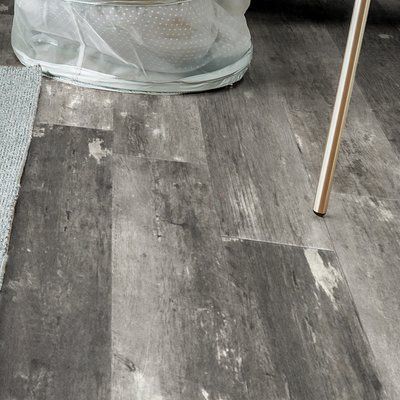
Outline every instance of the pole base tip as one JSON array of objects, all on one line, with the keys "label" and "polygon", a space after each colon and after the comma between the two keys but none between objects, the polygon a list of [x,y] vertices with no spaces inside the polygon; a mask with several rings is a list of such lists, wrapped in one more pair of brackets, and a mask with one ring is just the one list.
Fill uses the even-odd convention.
[{"label": "pole base tip", "polygon": [[325,217],[326,213],[320,213],[314,210],[314,212],[317,216],[322,218]]}]

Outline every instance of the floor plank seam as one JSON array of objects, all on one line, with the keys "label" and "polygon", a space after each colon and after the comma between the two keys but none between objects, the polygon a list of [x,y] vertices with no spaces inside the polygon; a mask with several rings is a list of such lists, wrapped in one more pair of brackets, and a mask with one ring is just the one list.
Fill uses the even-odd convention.
[{"label": "floor plank seam", "polygon": [[96,130],[101,132],[105,132],[110,134],[114,134],[114,129],[113,129],[91,128],[86,126],[82,126],[58,123],[54,124],[43,122],[36,120],[34,126],[34,128],[38,128],[48,126],[50,127],[57,126],[72,128],[88,130]]},{"label": "floor plank seam", "polygon": [[243,241],[270,244],[280,246],[284,246],[304,249],[319,250],[327,252],[331,252],[336,254],[335,250],[321,247],[315,247],[311,246],[299,245],[288,243],[274,241],[258,239],[251,238],[239,236],[233,236],[221,235],[222,241],[225,242]]},{"label": "floor plank seam", "polygon": [[208,166],[206,162],[202,163],[197,163],[189,161],[164,158],[153,157],[149,156],[141,156],[129,154],[125,154],[120,152],[115,152],[114,150],[113,155],[118,156],[126,157],[127,158],[145,160],[153,162],[167,162],[190,165],[197,167],[204,167],[208,169]]},{"label": "floor plank seam", "polygon": [[335,243],[331,234],[329,227],[329,221],[324,220],[325,225],[330,239],[334,248],[334,252],[337,259],[338,265],[343,278],[344,283],[347,287],[347,291],[353,304],[354,309],[356,310],[356,314],[360,327],[362,333],[367,344],[368,344],[370,353],[372,356],[375,370],[376,370],[380,378],[381,378],[377,360],[376,359],[375,353],[371,344],[370,339],[366,331],[362,322],[358,308],[356,304],[354,296],[348,281],[342,261],[336,249]]},{"label": "floor plank seam", "polygon": [[383,201],[396,202],[400,201],[400,196],[397,198],[388,197],[384,197],[373,195],[366,195],[368,194],[362,195],[349,193],[339,192],[333,191],[332,194],[333,196],[337,195],[338,196],[345,196],[349,198],[358,199],[372,199],[380,201]]}]

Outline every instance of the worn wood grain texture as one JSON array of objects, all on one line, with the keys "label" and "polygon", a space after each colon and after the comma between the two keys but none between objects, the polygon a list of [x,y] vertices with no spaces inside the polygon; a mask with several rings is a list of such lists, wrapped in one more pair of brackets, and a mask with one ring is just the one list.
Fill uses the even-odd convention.
[{"label": "worn wood grain texture", "polygon": [[13,16],[9,15],[4,15],[0,13],[0,65],[13,66],[17,65],[21,65],[20,63],[14,54],[11,44],[11,32]]},{"label": "worn wood grain texture", "polygon": [[[292,20],[278,24],[267,14],[258,13],[253,19],[255,46],[259,48],[266,65],[264,69],[260,71],[266,79],[274,79],[277,83],[290,126],[294,135],[314,188],[319,175],[323,151],[336,92],[343,50],[339,51],[328,31],[320,22],[308,22],[304,24]],[[372,109],[360,88],[356,84],[351,104],[346,131],[344,135],[333,190],[342,193],[351,193],[363,195],[373,195],[394,198],[400,195],[400,159],[387,139]]]},{"label": "worn wood grain texture", "polygon": [[363,325],[376,358],[378,367],[382,372],[382,379],[390,394],[390,399],[400,399],[400,361],[398,356],[400,352],[400,295],[399,291],[400,283],[399,267],[400,263],[400,201],[378,200],[372,198],[334,195],[332,203],[332,209],[327,220],[328,227],[334,241],[336,250],[345,273]]},{"label": "worn wood grain texture", "polygon": [[110,354],[111,266],[111,172],[109,152],[112,146],[112,137],[99,131],[53,126],[36,130],[23,179],[21,192],[16,212],[10,250],[10,255],[0,302],[0,400],[19,399],[80,400],[109,398],[111,363]]},{"label": "worn wood grain texture", "polygon": [[381,385],[374,369],[370,352],[345,282],[333,252],[226,239],[225,246],[219,236],[219,226],[212,203],[208,173],[206,169],[186,164],[119,156],[115,158],[113,188],[113,274],[112,307],[113,399],[197,399],[350,399],[379,399],[381,394]]},{"label": "worn wood grain texture", "polygon": [[50,124],[80,127],[94,129],[109,130],[113,130],[113,105],[119,94],[110,92],[79,87],[72,85],[63,83],[48,79],[44,79],[42,86],[42,93],[40,97],[36,121],[40,124]]},{"label": "worn wood grain texture", "polygon": [[235,291],[223,266],[222,246],[217,220],[213,207],[207,168],[177,162],[151,161],[139,158],[115,155],[113,187],[113,248],[112,343],[113,363],[112,398],[116,400],[132,398],[141,399],[163,399],[167,400],[216,398],[247,399],[247,390],[243,380],[240,355],[236,352],[239,345],[236,334],[236,320],[225,320],[224,313]]},{"label": "worn wood grain texture", "polygon": [[[165,97],[136,96],[84,89],[44,79],[33,141],[16,213],[5,285],[0,298],[0,400],[52,399],[141,400],[358,400],[373,399],[398,400],[400,307],[397,291],[399,284],[399,202],[360,196],[367,194],[398,199],[399,177],[397,79],[399,71],[396,0],[378,0],[374,2],[358,78],[334,190],[352,195],[335,195],[326,224],[311,214],[312,200],[336,88],[341,56],[352,2],[323,0],[254,2],[260,12],[248,14],[255,45],[255,60],[245,80],[231,89],[193,96]],[[18,65],[10,45],[11,15],[1,14],[0,19],[0,64]]]},{"label": "worn wood grain texture", "polygon": [[195,95],[175,96],[132,96],[122,95],[119,101],[114,106],[114,130],[115,134],[114,153],[176,161],[184,161],[199,164],[206,164],[206,159],[200,117]]},{"label": "worn wood grain texture", "polygon": [[[259,357],[266,351],[274,367],[270,374],[276,378],[282,391],[278,397],[268,397],[268,393],[264,398],[305,399],[380,399],[384,393],[374,366],[374,361],[357,315],[353,302],[336,256],[333,252],[250,241],[226,240],[226,247],[230,269],[234,284],[244,293],[244,320],[251,329],[252,339],[258,346]],[[254,387],[249,376],[250,399],[258,399],[257,393],[251,391]],[[244,368],[252,363],[252,358],[243,360]]]},{"label": "worn wood grain texture", "polygon": [[[396,152],[400,155],[400,94],[400,8],[397,1],[383,0],[372,2],[371,9],[358,69],[357,82],[372,110],[375,117],[379,122],[386,136]],[[327,26],[329,33],[340,48],[344,48],[347,34],[347,19],[343,19],[343,23],[331,24]],[[350,2],[342,1],[349,11]]]},{"label": "worn wood grain texture", "polygon": [[295,141],[295,133],[290,125],[281,86],[279,76],[269,73],[269,61],[259,38],[254,62],[248,74],[242,83],[231,90],[225,90],[199,95],[198,99],[206,145],[207,157],[219,215],[221,220],[223,234],[229,236],[330,249],[332,247],[323,222],[314,218],[311,207],[314,195],[304,163]]},{"label": "worn wood grain texture", "polygon": [[13,14],[14,6],[14,0],[0,0],[0,14],[6,14],[11,15]]}]

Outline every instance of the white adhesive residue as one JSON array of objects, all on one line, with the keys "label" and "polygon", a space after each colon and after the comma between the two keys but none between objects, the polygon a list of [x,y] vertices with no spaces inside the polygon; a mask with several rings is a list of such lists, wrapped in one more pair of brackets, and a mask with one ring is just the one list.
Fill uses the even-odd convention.
[{"label": "white adhesive residue", "polygon": [[391,211],[392,210],[390,210],[386,208],[382,207],[383,208],[379,208],[380,214],[383,220],[386,221],[391,221],[395,219],[395,217]]},{"label": "white adhesive residue", "polygon": [[33,131],[33,137],[38,138],[44,137],[45,135],[45,128],[42,127],[38,128],[40,127],[35,127]]},{"label": "white adhesive residue", "polygon": [[95,139],[94,141],[90,142],[89,143],[89,152],[90,156],[96,159],[97,163],[100,163],[101,160],[111,154],[111,151],[102,147],[103,143],[105,142],[101,139]]},{"label": "white adhesive residue", "polygon": [[322,258],[319,253],[317,249],[305,249],[304,253],[307,260],[316,283],[319,289],[324,291],[331,300],[336,309],[336,306],[334,294],[334,290],[338,287],[341,277],[337,270],[330,265],[329,263],[325,264]]},{"label": "white adhesive residue", "polygon": [[160,387],[158,380],[144,377],[146,376],[141,372],[137,372],[133,374],[134,378],[133,382],[134,386],[132,391],[133,395],[133,398],[138,399],[143,399],[143,398],[155,400],[164,400],[164,398],[161,394]]},{"label": "white adhesive residue", "polygon": [[209,393],[203,388],[202,387],[201,392],[205,400],[208,400],[209,398]]}]

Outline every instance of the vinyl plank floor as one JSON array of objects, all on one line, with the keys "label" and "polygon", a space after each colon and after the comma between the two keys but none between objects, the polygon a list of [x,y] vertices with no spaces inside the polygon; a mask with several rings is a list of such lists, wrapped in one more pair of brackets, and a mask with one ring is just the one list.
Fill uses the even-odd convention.
[{"label": "vinyl plank floor", "polygon": [[13,14],[14,6],[14,0],[0,0],[0,14],[7,14],[11,15]]},{"label": "vinyl plank floor", "polygon": [[[258,47],[252,67],[243,82],[231,90],[225,90],[199,95],[198,99],[209,167],[223,234],[228,236],[331,249],[331,244],[323,222],[315,218],[312,212],[313,189],[301,154],[296,143],[295,132],[290,124],[286,107],[286,101],[281,86],[283,70],[275,74],[270,70],[268,56],[262,41],[268,42],[270,38],[259,35],[255,40]],[[263,28],[253,22],[253,29]]]},{"label": "vinyl plank floor", "polygon": [[398,223],[400,216],[400,201],[378,200],[367,197],[362,198],[351,196],[335,195],[332,201],[330,214],[327,220],[328,227],[334,241],[336,250],[345,273],[363,325],[370,342],[384,381],[390,394],[390,399],[400,398],[400,362],[398,358],[400,351],[400,339],[399,335],[400,317],[400,296],[399,292],[400,280],[399,268],[400,262],[400,228]]},{"label": "vinyl plank floor", "polygon": [[183,161],[198,164],[206,164],[206,158],[199,111],[196,100],[196,95],[174,96],[130,96],[122,95],[115,104],[114,111],[114,130],[115,134],[114,149],[114,154],[120,154],[174,161]]},{"label": "vinyl plank floor", "polygon": [[[372,110],[375,117],[379,122],[384,133],[398,155],[400,154],[400,133],[399,129],[400,119],[400,67],[400,10],[397,3],[388,0],[372,2],[370,14],[366,30],[357,76],[357,82]],[[341,23],[328,25],[328,31],[339,47],[344,49],[347,35],[347,18]],[[350,2],[343,2],[343,8],[350,12],[351,6]]]},{"label": "vinyl plank floor", "polygon": [[[0,297],[0,400],[50,399],[143,400],[322,400],[399,399],[399,301],[397,296],[399,255],[398,202],[366,196],[398,198],[399,181],[396,102],[397,42],[394,0],[379,0],[372,8],[377,27],[363,49],[372,58],[375,73],[361,64],[335,186],[331,212],[325,222],[311,214],[315,184],[334,98],[350,2],[271,0],[262,4],[263,12],[248,14],[256,48],[254,63],[243,81],[233,88],[195,96],[157,97],[121,94],[84,89],[44,79],[32,145],[17,208],[4,287]],[[0,64],[18,65],[10,45],[11,15],[8,0],[0,0]],[[381,64],[378,59],[379,49],[385,52]],[[376,79],[378,90],[367,85]]]},{"label": "vinyl plank floor", "polygon": [[[111,179],[110,157],[106,155],[112,146],[112,136],[98,131],[55,126],[47,126],[33,139],[16,212],[6,275],[0,299],[0,399],[47,399],[51,400],[108,399],[110,389],[111,359],[110,355],[111,269]],[[90,151],[92,143],[101,143],[101,151],[96,153]]]},{"label": "vinyl plank floor", "polygon": [[[20,63],[14,54],[11,44],[11,35],[12,23],[13,19],[12,15],[2,14],[0,11],[0,65],[7,66],[13,66],[20,65]],[[0,6],[1,9],[1,3]]]},{"label": "vinyl plank floor", "polygon": [[[256,345],[258,357],[268,354],[274,369],[271,373],[278,380],[281,391],[277,397],[268,397],[268,391],[265,398],[306,399],[380,399],[384,392],[375,369],[373,360],[337,258],[334,252],[251,241],[226,240],[227,257],[234,283],[244,293],[245,315],[244,321],[250,326],[252,339]],[[252,365],[252,358],[244,360],[243,365]],[[252,392],[249,398],[258,399],[257,392]],[[249,384],[249,391],[257,385]],[[266,378],[259,375],[261,383]],[[255,374],[248,374],[250,381]]]},{"label": "vinyl plank floor", "polygon": [[[290,126],[310,177],[312,187],[315,188],[319,175],[323,151],[334,101],[342,57],[342,53],[338,49],[327,28],[319,22],[300,23],[295,18],[287,21],[282,17],[281,23],[274,23],[275,20],[268,15],[260,13],[253,19],[254,41],[263,57],[266,65],[262,72],[264,80],[274,79],[277,83]],[[400,195],[400,160],[386,136],[370,105],[358,85],[355,86],[346,130],[338,162],[338,167],[333,189],[335,192],[395,198]]]},{"label": "vinyl plank floor", "polygon": [[36,120],[37,124],[49,124],[80,127],[93,129],[108,130],[113,130],[113,104],[118,95],[111,92],[85,88],[59,82],[54,80],[44,79],[42,87],[42,95],[40,96]]},{"label": "vinyl plank floor", "polygon": [[[217,340],[218,330],[224,323],[223,312],[233,288],[222,265],[221,243],[209,186],[207,169],[183,163],[144,159],[126,156],[115,156],[113,187],[113,264],[112,329],[113,377],[112,384],[113,400],[125,399],[131,396],[138,399],[193,399],[216,398],[217,393],[232,399],[247,398],[246,388],[242,381],[239,362],[234,356],[224,364],[218,362]],[[226,336],[219,339],[235,346],[233,321],[228,321]]]},{"label": "vinyl plank floor", "polygon": [[183,163],[148,160],[126,156],[114,157],[112,330],[113,375],[112,382],[113,399],[125,399],[131,396],[140,399],[315,399],[379,399],[382,391],[370,351],[334,252],[227,239],[223,242],[219,236],[219,226],[213,206],[207,169]]}]

